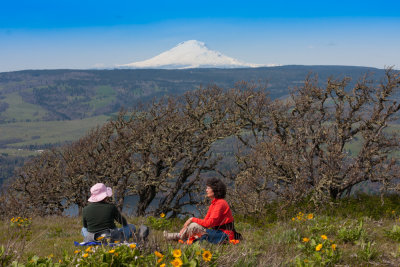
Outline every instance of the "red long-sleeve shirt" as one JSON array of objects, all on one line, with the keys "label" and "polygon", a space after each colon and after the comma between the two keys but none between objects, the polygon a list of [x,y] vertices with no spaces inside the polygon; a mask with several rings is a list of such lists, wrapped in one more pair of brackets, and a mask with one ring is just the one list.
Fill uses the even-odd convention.
[{"label": "red long-sleeve shirt", "polygon": [[[234,221],[231,210],[227,202],[223,199],[218,199],[214,198],[212,201],[207,213],[204,219],[195,218],[195,216],[191,221],[197,223],[206,228],[210,228],[215,227],[229,223]],[[221,231],[225,232],[228,236],[230,240],[234,239],[234,232],[230,230],[221,230]]]}]

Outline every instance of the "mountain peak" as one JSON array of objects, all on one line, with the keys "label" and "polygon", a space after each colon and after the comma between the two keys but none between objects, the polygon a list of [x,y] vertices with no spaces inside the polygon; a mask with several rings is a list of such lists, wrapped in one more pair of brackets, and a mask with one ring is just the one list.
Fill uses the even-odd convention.
[{"label": "mountain peak", "polygon": [[189,40],[182,42],[177,45],[176,47],[189,46],[196,47],[207,48],[205,43],[200,41],[194,40]]},{"label": "mountain peak", "polygon": [[218,51],[210,50],[205,43],[195,40],[189,40],[180,43],[171,49],[145,61],[136,62],[120,65],[117,67],[130,68],[160,68],[173,69],[196,68],[212,67],[219,68],[258,67],[263,66],[260,65],[242,62],[230,57],[224,55]]}]

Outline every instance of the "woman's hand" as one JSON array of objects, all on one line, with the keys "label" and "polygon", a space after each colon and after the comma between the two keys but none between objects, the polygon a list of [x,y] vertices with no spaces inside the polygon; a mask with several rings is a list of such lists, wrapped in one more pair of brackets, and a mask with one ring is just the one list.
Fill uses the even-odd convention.
[{"label": "woman's hand", "polygon": [[180,233],[179,233],[181,237],[182,237],[187,228],[192,221],[193,217],[192,217],[188,219],[185,223],[183,227],[180,231]]}]

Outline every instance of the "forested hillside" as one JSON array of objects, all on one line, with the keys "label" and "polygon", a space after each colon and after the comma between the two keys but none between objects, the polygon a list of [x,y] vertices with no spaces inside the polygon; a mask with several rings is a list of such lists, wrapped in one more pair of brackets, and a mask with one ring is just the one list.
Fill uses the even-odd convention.
[{"label": "forested hillside", "polygon": [[367,72],[374,72],[377,78],[383,74],[383,70],[359,67],[325,66],[283,66],[283,67],[235,69],[200,69],[178,70],[40,70],[0,73],[0,119],[2,123],[9,122],[46,120],[70,120],[79,119],[116,112],[122,107],[128,108],[147,100],[167,94],[177,95],[187,91],[213,84],[225,88],[232,88],[237,81],[250,81],[266,83],[268,92],[272,98],[282,97],[288,93],[288,88],[301,84],[309,73],[318,74],[321,81],[325,81],[329,76],[341,78],[345,75],[357,79]]},{"label": "forested hillside", "polygon": [[[26,156],[37,155],[44,149],[76,140],[93,128],[104,123],[111,117],[115,116],[122,108],[129,109],[165,95],[181,95],[185,92],[214,84],[224,89],[233,88],[236,82],[244,81],[264,84],[268,95],[273,99],[285,97],[289,94],[289,88],[302,85],[308,74],[317,75],[322,87],[329,77],[339,78],[348,77],[352,78],[349,88],[359,79],[367,73],[371,74],[370,78],[377,81],[383,76],[384,70],[362,67],[328,66],[282,66],[280,67],[236,69],[197,69],[175,70],[30,70],[14,72],[0,73],[0,152],[3,158],[2,164],[8,163],[6,168],[3,164],[0,180],[10,176],[13,164],[18,167]],[[10,160],[10,156],[19,160]]]}]

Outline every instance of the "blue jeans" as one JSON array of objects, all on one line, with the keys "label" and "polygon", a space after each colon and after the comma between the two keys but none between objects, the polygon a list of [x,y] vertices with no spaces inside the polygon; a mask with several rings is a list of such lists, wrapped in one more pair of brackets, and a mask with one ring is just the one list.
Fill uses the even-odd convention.
[{"label": "blue jeans", "polygon": [[[123,240],[126,241],[130,239],[136,231],[136,227],[132,224],[128,224],[128,225],[121,227],[123,228],[118,228],[118,230],[121,234],[123,236]],[[89,233],[87,229],[88,228],[82,227],[81,232],[82,236],[85,237],[89,234]]]},{"label": "blue jeans", "polygon": [[205,234],[200,237],[199,241],[205,240],[209,242],[214,244],[218,244],[230,239],[229,238],[228,235],[222,231],[221,230],[207,229]]}]

